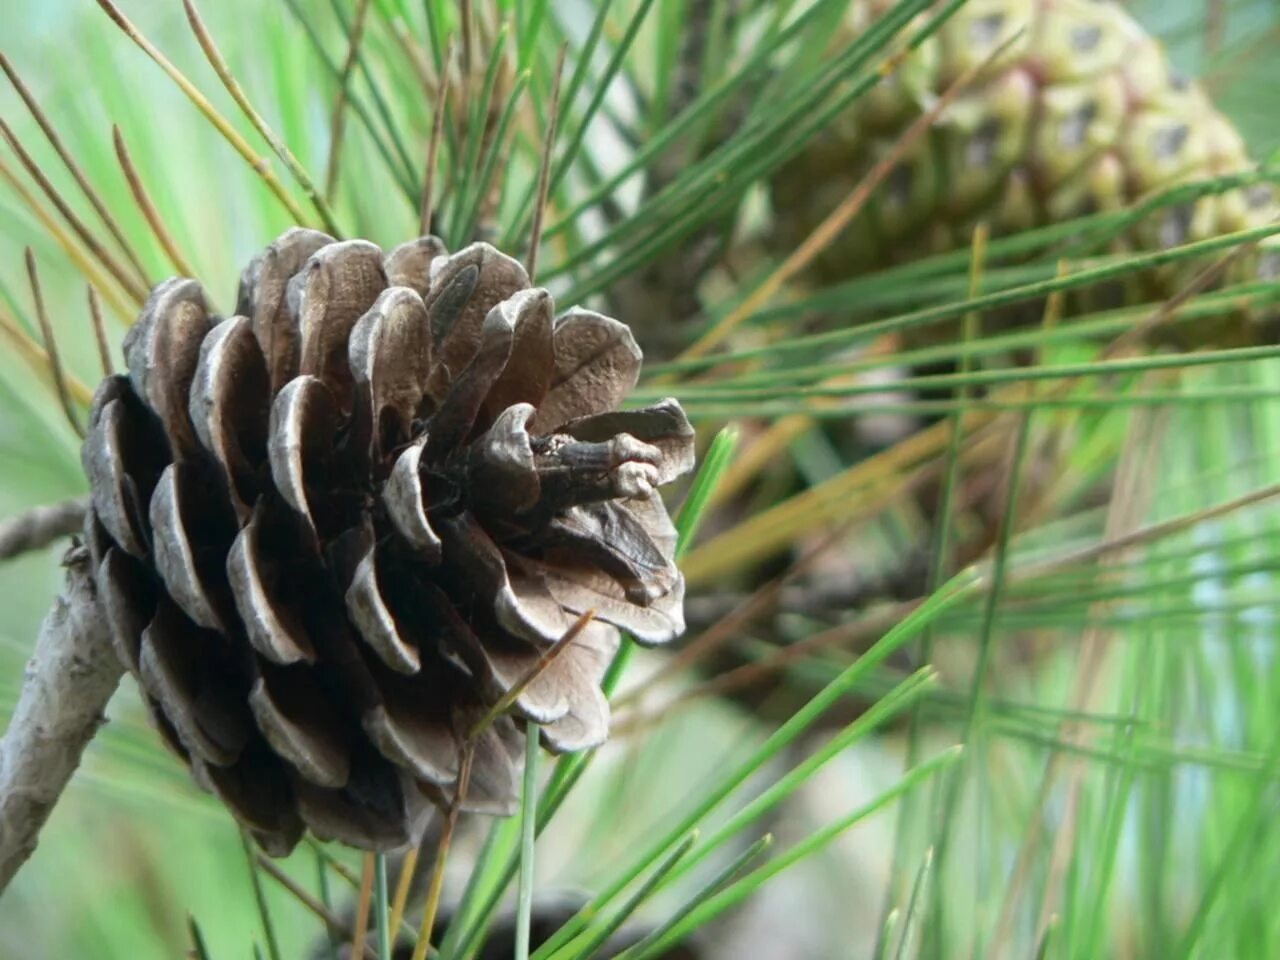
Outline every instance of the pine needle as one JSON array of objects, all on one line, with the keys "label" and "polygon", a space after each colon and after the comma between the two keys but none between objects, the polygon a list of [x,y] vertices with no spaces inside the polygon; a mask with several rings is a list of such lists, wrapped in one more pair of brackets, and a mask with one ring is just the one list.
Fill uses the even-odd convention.
[{"label": "pine needle", "polygon": [[[47,351],[34,340],[9,316],[0,309],[0,329],[11,342],[17,351],[38,376],[53,388],[56,398],[57,389],[53,379],[51,360]],[[92,399],[92,391],[80,379],[66,373],[67,388],[75,402],[82,406],[88,406]]]},{"label": "pine needle", "polygon": [[426,960],[431,946],[432,937],[442,897],[445,869],[462,805],[465,800],[470,778],[474,752],[470,746],[464,744],[454,799],[451,803],[437,844],[433,866],[417,940],[411,960]]},{"label": "pine needle", "polygon": [[510,711],[524,691],[562,657],[596,616],[596,610],[590,609],[579,616],[552,646],[546,649],[524,676],[507,690],[485,713],[469,731],[468,739],[473,740],[489,728],[495,720]]},{"label": "pine needle", "polygon": [[197,922],[192,914],[187,913],[187,928],[192,947],[192,952],[197,960],[211,960],[202,932]]},{"label": "pine needle", "polygon": [[560,93],[567,48],[567,44],[560,47],[555,71],[546,134],[539,170],[537,195],[529,242],[527,271],[532,285],[535,281],[538,257],[547,202],[551,171],[551,160],[556,140],[560,106]]},{"label": "pine needle", "polygon": [[110,354],[110,348],[105,328],[105,324],[96,290],[91,284],[86,286],[88,306],[92,328],[104,377],[110,377],[114,372],[114,366]]},{"label": "pine needle", "polygon": [[846,197],[774,271],[744,300],[681,354],[679,359],[686,360],[701,357],[715,348],[758,309],[763,306],[789,281],[800,274],[845,230],[907,153],[927,134],[950,104],[994,63],[1024,34],[1019,29],[979,62],[964,71],[930,107],[920,114]]},{"label": "pine needle", "polygon": [[228,92],[254,127],[289,171],[315,208],[326,229],[337,238],[343,237],[333,212],[305,169],[292,152],[254,108],[217,47],[193,0],[183,0],[189,24],[210,64]]},{"label": "pine needle", "polygon": [[112,130],[114,146],[118,161],[127,181],[135,202],[173,268],[184,277],[197,278],[196,271],[179,248],[176,242],[150,198],[133,163],[119,127],[113,124]]},{"label": "pine needle", "polygon": [[446,115],[454,47],[451,37],[446,51],[433,110],[432,127],[427,152],[421,193],[420,234],[424,236],[433,234],[434,197],[440,145]]},{"label": "pine needle", "polygon": [[395,938],[394,930],[389,921],[388,885],[386,855],[378,852],[375,857],[375,886],[373,903],[379,960],[392,960],[393,943]]},{"label": "pine needle", "polygon": [[281,960],[281,954],[273,919],[262,882],[253,844],[246,832],[241,830],[240,836],[247,863],[255,903],[266,942],[270,960]]},{"label": "pine needle", "polygon": [[[258,868],[277,881],[295,900],[323,922],[330,932],[341,938],[352,937],[352,930],[272,861],[260,853],[255,854]],[[379,960],[374,950],[366,945],[362,951],[353,955],[363,957],[367,960]]]},{"label": "pine needle", "polygon": [[363,868],[352,934],[352,954],[359,957],[365,950],[371,906],[373,897],[376,868],[376,859],[374,853],[365,853],[363,860]]},{"label": "pine needle", "polygon": [[[386,168],[406,200],[416,205],[419,201],[413,181],[412,165],[407,151],[398,138],[396,129],[388,123],[390,142],[387,133],[378,128],[371,111],[354,91],[349,91],[350,105],[366,130]],[[290,13],[302,28],[316,56],[326,69],[327,73],[336,80],[341,76],[341,68],[327,53],[316,26],[303,8],[300,0],[283,0]],[[371,86],[377,108],[381,111],[383,106],[375,86]]]},{"label": "pine needle", "polygon": [[24,168],[87,249],[130,296],[139,301],[146,298],[146,288],[113,256],[107,251],[67,203],[7,124],[0,118],[0,134],[13,151]]},{"label": "pine needle", "polygon": [[139,281],[148,288],[152,285],[137,253],[127,239],[110,210],[81,167],[74,159],[49,119],[6,56],[0,51],[0,71],[4,72],[63,163],[134,270]]},{"label": "pine needle", "polygon": [[8,184],[37,219],[41,226],[66,254],[83,276],[101,292],[103,297],[116,315],[130,323],[134,312],[122,298],[118,288],[114,282],[50,214],[4,162],[0,159],[0,178]]},{"label": "pine needle", "polygon": [[336,188],[340,159],[345,133],[345,117],[351,76],[359,58],[370,0],[358,0],[350,32],[347,51],[338,80],[338,85],[330,123],[330,146],[326,167],[325,196],[332,197]]},{"label": "pine needle", "polygon": [[111,0],[95,0],[98,4],[122,32],[128,37],[169,76],[193,104],[262,180],[272,194],[298,224],[308,223],[305,214],[271,169],[267,160],[256,153],[225,117],[220,114],[192,82],[148,40]]},{"label": "pine needle", "polygon": [[389,926],[390,930],[395,931],[399,930],[403,921],[408,898],[420,856],[421,851],[419,845],[415,844],[408,849],[403,859],[390,911]]},{"label": "pine needle", "polygon": [[458,0],[461,26],[462,73],[464,78],[463,89],[469,93],[469,83],[473,70],[473,27],[472,4],[471,0]]},{"label": "pine needle", "polygon": [[39,279],[36,260],[30,247],[24,250],[25,263],[35,310],[57,396],[66,420],[76,434],[83,438],[84,428],[70,391],[67,377],[62,366],[55,336],[46,311],[44,298]]},{"label": "pine needle", "polygon": [[520,864],[515,935],[515,960],[528,960],[530,953],[530,939],[535,881],[535,856],[537,788],[537,769],[540,749],[538,725],[529,721],[526,725],[526,743],[521,812],[521,841]]}]

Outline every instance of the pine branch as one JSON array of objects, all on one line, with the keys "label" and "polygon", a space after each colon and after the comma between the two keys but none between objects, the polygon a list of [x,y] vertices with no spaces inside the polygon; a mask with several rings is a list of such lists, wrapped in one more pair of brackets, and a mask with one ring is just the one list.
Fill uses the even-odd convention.
[{"label": "pine branch", "polygon": [[11,559],[31,551],[42,549],[57,540],[71,535],[81,530],[88,503],[88,497],[80,497],[52,504],[37,506],[0,524],[0,560]]},{"label": "pine branch", "polygon": [[43,623],[8,730],[0,744],[0,893],[37,847],[38,835],[79,763],[84,749],[104,721],[103,712],[122,675],[89,573],[87,552],[78,547],[67,556],[67,584]]}]

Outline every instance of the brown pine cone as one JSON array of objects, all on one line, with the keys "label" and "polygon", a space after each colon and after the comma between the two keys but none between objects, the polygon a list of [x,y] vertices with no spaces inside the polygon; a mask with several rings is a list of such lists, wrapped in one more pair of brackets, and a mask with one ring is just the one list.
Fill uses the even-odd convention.
[{"label": "brown pine cone", "polygon": [[[164,738],[272,854],[287,853],[306,830],[366,849],[385,849],[417,840],[431,802],[451,802],[457,790],[464,746],[473,758],[463,809],[509,813],[516,801],[522,756],[516,723],[538,721],[546,747],[567,752],[597,745],[608,736],[608,706],[598,686],[624,629],[642,643],[663,643],[683,631],[683,580],[672,561],[676,535],[656,488],[692,468],[694,431],[673,399],[643,410],[617,411],[638,376],[642,356],[625,324],[577,308],[555,318],[551,294],[531,287],[522,265],[483,243],[448,256],[436,238],[420,238],[386,254],[372,244],[294,228],[254,259],[242,277],[236,317],[212,317],[198,282],[177,277],[156,287],[124,345],[129,375],[109,378],[97,390],[82,458],[93,490],[87,537],[118,654],[136,678]],[[512,712],[472,738],[475,725],[588,610],[596,617],[515,700]]]}]

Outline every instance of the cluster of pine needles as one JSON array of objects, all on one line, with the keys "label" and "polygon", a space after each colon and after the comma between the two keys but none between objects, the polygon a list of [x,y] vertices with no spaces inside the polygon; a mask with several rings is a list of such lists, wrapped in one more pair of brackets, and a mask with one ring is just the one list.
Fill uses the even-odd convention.
[{"label": "cluster of pine needles", "polygon": [[[982,66],[957,80],[798,248],[780,254],[766,243],[768,176],[896,68],[891,42],[919,46],[962,4],[901,0],[847,52],[829,54],[826,28],[848,0],[491,0],[280,0],[197,5],[78,0],[43,46],[2,50],[0,188],[0,333],[10,348],[0,364],[5,515],[84,491],[76,455],[94,380],[118,370],[119,342],[155,282],[172,273],[199,278],[225,313],[245,255],[293,223],[386,244],[429,231],[455,249],[481,237],[519,256],[560,301],[620,309],[651,353],[634,404],[676,395],[700,429],[700,466],[676,513],[694,630],[671,657],[644,657],[627,645],[604,683],[614,707],[614,743],[600,753],[546,760],[529,751],[521,813],[464,831],[454,810],[420,852],[360,858],[312,841],[283,863],[236,844],[227,819],[162,752],[136,704],[122,696],[33,863],[0,907],[0,945],[35,936],[53,955],[146,956],[179,941],[198,958],[304,956],[474,958],[515,890],[517,960],[590,958],[621,930],[643,924],[624,960],[660,959],[680,943],[715,944],[779,882],[793,882],[828,930],[811,956],[1273,956],[1280,947],[1269,881],[1280,863],[1274,820],[1280,764],[1274,499],[1280,492],[1280,345],[1155,351],[1161,328],[1278,309],[1275,281],[1221,284],[1231,265],[1280,223],[1149,253],[1114,253],[1110,242],[1153,211],[1277,176],[1275,167],[1174,187],[1129,208],[993,239],[980,224],[970,245],[818,289],[805,273]],[[1175,50],[1208,35],[1205,80],[1248,85],[1277,29],[1266,3],[1186,4],[1189,22],[1166,33]],[[5,568],[6,704],[55,576],[46,555]],[[1178,263],[1196,265],[1172,298],[1064,317],[1073,295]],[[592,891],[541,946],[530,942],[546,861]],[[915,426],[849,460],[847,433],[870,416]],[[984,322],[1006,307],[1043,303],[1042,323],[1010,328]],[[706,261],[680,297],[660,289],[683,262]],[[838,603],[813,606],[821,571],[846,584]],[[50,522],[75,529],[74,507]]]}]

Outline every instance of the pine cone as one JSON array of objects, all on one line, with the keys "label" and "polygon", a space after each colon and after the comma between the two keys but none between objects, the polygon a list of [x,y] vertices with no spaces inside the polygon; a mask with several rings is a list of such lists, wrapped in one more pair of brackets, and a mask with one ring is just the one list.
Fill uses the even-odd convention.
[{"label": "pine cone", "polygon": [[[616,410],[638,377],[642,357],[626,326],[578,308],[555,318],[550,293],[532,288],[521,264],[482,243],[450,255],[430,236],[384,253],[372,244],[294,228],[254,259],[242,277],[236,317],[213,318],[197,281],[173,278],[156,287],[124,345],[129,374],[106,379],[97,391],[82,457],[93,490],[87,537],[118,654],[137,681],[166,741],[272,854],[287,853],[306,830],[370,850],[414,842],[430,807],[456,797],[464,742],[473,757],[463,810],[505,813],[515,805],[521,760],[517,723],[535,720],[549,749],[571,752],[601,743],[607,736],[608,707],[598,685],[625,629],[642,643],[665,643],[683,631],[683,580],[673,562],[675,533],[656,488],[692,468],[694,432],[675,400],[624,413]],[[589,610],[596,619],[515,698],[513,712],[470,738],[475,723]]]},{"label": "pine cone", "polygon": [[[969,245],[977,221],[987,221],[996,235],[1121,208],[1175,185],[1253,169],[1241,136],[1198,87],[1173,71],[1159,45],[1120,5],[1102,0],[970,0],[901,64],[895,74],[863,97],[776,174],[771,184],[779,243],[793,250],[854,187],[932,100],[1024,26],[1025,32],[977,82],[964,91],[889,176],[869,205],[821,256],[814,273],[820,282],[839,282],[871,269]],[[1280,203],[1267,183],[1161,209],[1132,228],[1125,245],[1137,250],[1157,250],[1262,225],[1280,215]],[[1168,297],[1204,265],[1182,261],[1143,278],[1130,295]],[[1232,268],[1236,280],[1280,274],[1280,239],[1269,238]],[[885,12],[889,0],[852,0],[839,44],[845,45]]]}]

